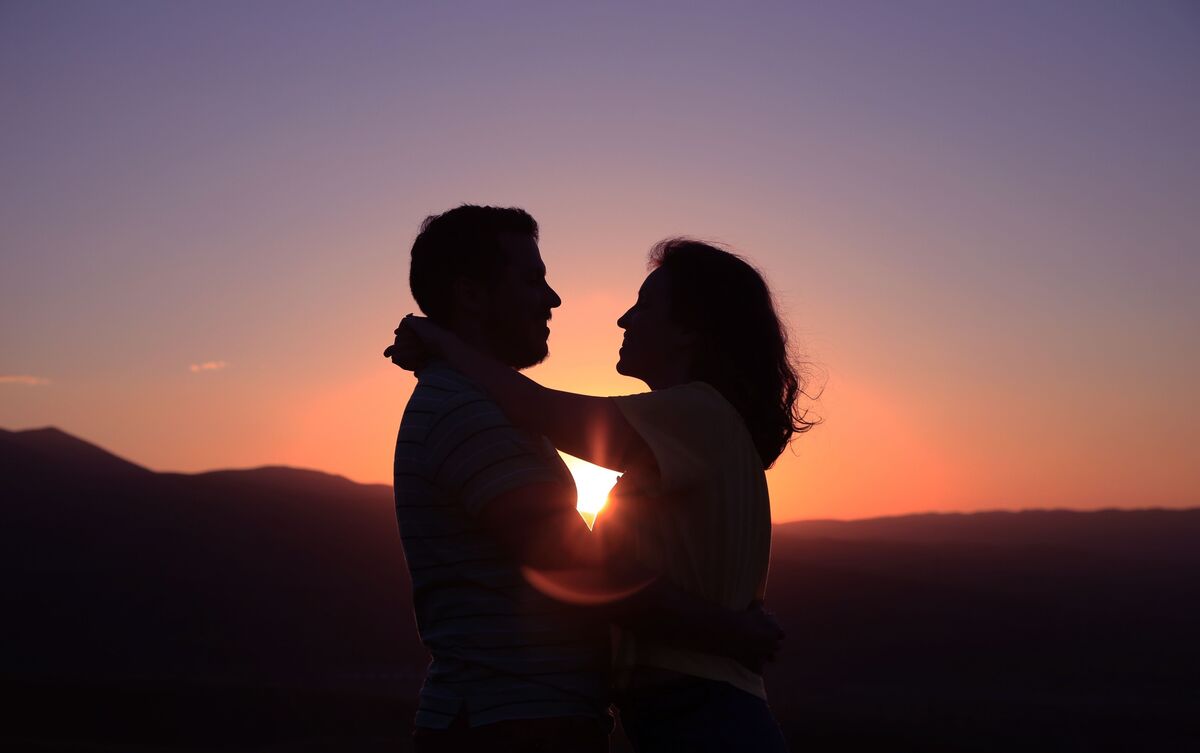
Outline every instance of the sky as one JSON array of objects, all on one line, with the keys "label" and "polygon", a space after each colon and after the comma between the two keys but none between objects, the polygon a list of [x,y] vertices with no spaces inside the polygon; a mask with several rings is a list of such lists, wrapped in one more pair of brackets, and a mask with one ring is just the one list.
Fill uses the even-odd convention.
[{"label": "sky", "polygon": [[380,357],[398,319],[416,308],[407,289],[408,251],[422,218],[465,202],[525,207],[539,220],[550,281],[565,301],[552,322],[551,359],[528,373],[549,386],[594,394],[630,394],[646,387],[613,371],[621,334],[614,321],[633,301],[652,244],[674,234],[722,242],[753,260],[773,287],[817,399],[807,405],[824,423],[798,439],[768,474],[775,521],[1031,507],[1192,506],[1200,503],[1200,425],[1195,419],[1200,351],[1200,7],[1192,2],[455,3],[3,2],[0,20],[0,428],[56,426],[156,470],[187,471],[280,464],[321,469],[364,482],[389,483],[396,426],[415,381]]}]

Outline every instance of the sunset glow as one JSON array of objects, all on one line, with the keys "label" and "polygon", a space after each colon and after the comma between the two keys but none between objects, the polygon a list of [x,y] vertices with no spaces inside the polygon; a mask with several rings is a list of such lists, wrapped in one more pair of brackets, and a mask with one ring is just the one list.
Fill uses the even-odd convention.
[{"label": "sunset glow", "polygon": [[559,452],[575,480],[578,493],[577,508],[590,526],[599,512],[605,505],[608,495],[620,474],[595,465],[569,455]]},{"label": "sunset glow", "polygon": [[[758,265],[775,291],[797,353],[811,366],[812,413],[824,422],[794,443],[767,474],[775,521],[1004,508],[1189,506],[1200,502],[1200,425],[1187,410],[1200,377],[1200,47],[1195,4],[1067,3],[831,4],[556,4],[6,3],[0,11],[0,255],[0,428],[58,427],[155,470],[188,472],[276,464],[319,469],[365,483],[390,484],[397,425],[416,381],[380,357],[402,315],[418,310],[407,289],[408,252],[422,218],[465,202],[525,207],[538,219],[548,279],[564,300],[551,321],[550,358],[527,373],[549,387],[603,396],[647,389],[613,370],[622,334],[615,321],[634,300],[652,244],[678,234],[726,243]],[[583,514],[598,511],[615,475],[571,462]]]}]

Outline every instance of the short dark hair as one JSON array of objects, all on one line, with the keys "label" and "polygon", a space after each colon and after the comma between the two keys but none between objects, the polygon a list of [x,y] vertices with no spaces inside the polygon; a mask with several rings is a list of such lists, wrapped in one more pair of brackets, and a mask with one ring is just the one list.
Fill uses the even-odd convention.
[{"label": "short dark hair", "polygon": [[451,310],[453,281],[461,277],[488,282],[497,281],[507,265],[507,259],[501,248],[501,235],[510,233],[538,239],[538,224],[530,214],[520,208],[504,208],[465,204],[438,215],[431,215],[424,220],[412,247],[409,282],[412,294],[421,311],[434,321],[445,323],[449,321]]},{"label": "short dark hair", "polygon": [[760,272],[740,256],[703,242],[687,238],[670,238],[659,243],[650,252],[650,266],[663,272],[669,281],[672,319],[699,336],[689,377],[710,384],[727,399],[743,418],[765,468],[769,468],[796,434],[806,432],[816,424],[797,404],[799,396],[806,395],[804,375],[790,353],[786,328],[777,313],[772,293]]}]

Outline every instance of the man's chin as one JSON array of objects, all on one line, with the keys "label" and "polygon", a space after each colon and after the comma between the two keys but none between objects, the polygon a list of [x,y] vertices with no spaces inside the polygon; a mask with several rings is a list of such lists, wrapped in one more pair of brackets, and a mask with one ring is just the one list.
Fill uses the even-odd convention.
[{"label": "man's chin", "polygon": [[548,355],[548,338],[541,336],[540,332],[536,334],[507,326],[502,322],[493,322],[493,328],[486,334],[491,345],[490,349],[493,356],[507,365],[518,370],[529,368],[544,361]]},{"label": "man's chin", "polygon": [[518,353],[514,353],[509,360],[509,364],[514,368],[518,370],[523,370],[539,364],[546,360],[548,356],[548,349],[544,343],[538,350],[531,349]]}]

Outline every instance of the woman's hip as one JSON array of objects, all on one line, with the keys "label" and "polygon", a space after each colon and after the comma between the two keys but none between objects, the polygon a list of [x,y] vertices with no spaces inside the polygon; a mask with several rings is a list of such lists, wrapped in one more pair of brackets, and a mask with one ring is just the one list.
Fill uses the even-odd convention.
[{"label": "woman's hip", "polygon": [[636,683],[618,694],[616,700],[623,728],[638,753],[655,753],[659,751],[762,751],[766,753],[785,753],[787,746],[775,718],[764,700],[722,681],[682,675],[675,679],[654,683]]}]

